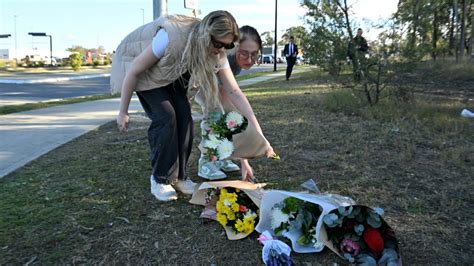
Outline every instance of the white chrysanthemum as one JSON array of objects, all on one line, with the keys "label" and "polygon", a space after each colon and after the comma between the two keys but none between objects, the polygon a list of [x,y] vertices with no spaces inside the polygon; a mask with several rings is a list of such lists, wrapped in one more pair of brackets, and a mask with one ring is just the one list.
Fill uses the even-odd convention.
[{"label": "white chrysanthemum", "polygon": [[249,210],[245,213],[244,218],[250,217],[255,219],[256,217],[257,219],[257,214],[251,210]]},{"label": "white chrysanthemum", "polygon": [[217,147],[217,151],[219,159],[222,160],[228,158],[232,153],[234,148],[232,142],[226,139],[223,139],[219,144]]},{"label": "white chrysanthemum", "polygon": [[213,134],[209,134],[208,137],[207,141],[206,139],[203,146],[206,148],[210,148],[213,149],[217,148],[220,144],[221,141],[217,138],[217,136]]},{"label": "white chrysanthemum", "polygon": [[286,223],[289,221],[289,217],[288,214],[283,213],[281,209],[277,208],[273,208],[271,211],[271,227],[273,230],[277,228],[282,224],[280,223]]},{"label": "white chrysanthemum", "polygon": [[226,117],[226,124],[227,124],[232,121],[234,121],[235,122],[237,126],[241,126],[244,120],[243,116],[239,113],[234,111],[230,112],[229,112]]},{"label": "white chrysanthemum", "polygon": [[228,207],[232,205],[232,202],[230,200],[226,199],[225,198],[223,203],[225,206],[229,206]]}]

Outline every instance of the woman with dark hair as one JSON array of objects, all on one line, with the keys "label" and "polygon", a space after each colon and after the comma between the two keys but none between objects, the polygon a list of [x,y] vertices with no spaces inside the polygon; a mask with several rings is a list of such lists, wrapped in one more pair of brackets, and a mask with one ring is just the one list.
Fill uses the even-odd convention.
[{"label": "woman with dark hair", "polygon": [[[240,36],[239,43],[234,49],[230,50],[227,56],[231,70],[234,76],[238,75],[242,69],[250,69],[258,59],[262,48],[262,42],[259,33],[255,28],[246,25],[239,28]],[[206,160],[204,155],[202,152],[198,165],[198,176],[207,179],[213,180],[227,178],[225,172],[231,172],[240,170],[239,166],[230,160],[218,160],[214,161]],[[215,112],[217,108],[206,110],[204,103],[202,101],[202,96],[198,93],[195,100],[202,106],[204,118],[201,124],[202,135],[204,135],[205,131],[208,127],[209,113]],[[241,159],[242,175],[242,179],[248,181],[252,181],[255,179],[252,168],[247,159]],[[225,89],[221,88],[220,91],[221,104],[229,103],[228,95]],[[202,139],[201,144],[203,144],[204,139]]]}]

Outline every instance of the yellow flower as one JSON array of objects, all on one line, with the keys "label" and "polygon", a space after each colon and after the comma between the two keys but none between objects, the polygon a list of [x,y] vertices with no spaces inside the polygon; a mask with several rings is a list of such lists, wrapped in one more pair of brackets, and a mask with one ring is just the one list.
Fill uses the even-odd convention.
[{"label": "yellow flower", "polygon": [[236,218],[235,213],[231,211],[229,212],[227,212],[227,219],[230,220],[235,220]]},{"label": "yellow flower", "polygon": [[219,213],[218,212],[216,217],[218,221],[221,225],[226,226],[227,222],[227,219],[225,215]]},{"label": "yellow flower", "polygon": [[240,205],[237,203],[233,203],[231,206],[232,211],[234,212],[238,212],[239,210]]},{"label": "yellow flower", "polygon": [[237,231],[240,232],[244,231],[244,222],[243,224],[242,220],[238,219],[234,226]]}]

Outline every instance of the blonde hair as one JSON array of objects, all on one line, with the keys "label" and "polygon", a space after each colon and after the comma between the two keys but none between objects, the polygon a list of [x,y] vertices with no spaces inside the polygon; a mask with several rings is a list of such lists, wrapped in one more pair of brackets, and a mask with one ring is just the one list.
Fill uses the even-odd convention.
[{"label": "blonde hair", "polygon": [[205,99],[205,103],[207,107],[216,106],[221,106],[219,98],[219,85],[216,73],[218,62],[221,56],[226,56],[225,53],[221,53],[217,56],[211,53],[213,46],[211,38],[217,39],[222,38],[228,35],[233,35],[233,43],[239,39],[239,31],[238,26],[233,16],[228,11],[213,11],[203,18],[201,22],[195,25],[189,36],[181,61],[181,65],[189,71],[192,77],[190,86],[195,86],[203,90]]}]

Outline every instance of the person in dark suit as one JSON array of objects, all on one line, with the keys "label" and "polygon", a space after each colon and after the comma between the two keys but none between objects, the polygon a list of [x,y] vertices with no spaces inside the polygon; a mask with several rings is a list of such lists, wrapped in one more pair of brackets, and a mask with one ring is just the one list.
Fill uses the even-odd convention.
[{"label": "person in dark suit", "polygon": [[288,81],[291,75],[293,67],[296,62],[298,52],[298,48],[296,44],[294,42],[294,38],[292,35],[290,38],[290,43],[286,44],[283,51],[285,55],[287,63],[286,74],[286,80]]}]

